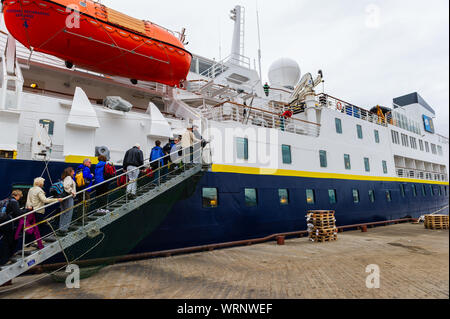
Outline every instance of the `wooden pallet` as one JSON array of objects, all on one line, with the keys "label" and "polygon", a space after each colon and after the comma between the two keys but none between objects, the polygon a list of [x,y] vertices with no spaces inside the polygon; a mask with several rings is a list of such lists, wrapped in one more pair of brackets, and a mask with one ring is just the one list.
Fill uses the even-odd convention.
[{"label": "wooden pallet", "polygon": [[439,230],[449,229],[449,225],[448,223],[446,224],[425,224],[425,227],[426,229]]},{"label": "wooden pallet", "polygon": [[315,228],[312,232],[313,234],[320,235],[332,235],[337,233],[338,231],[336,227],[332,228]]},{"label": "wooden pallet", "polygon": [[321,222],[317,221],[313,221],[312,223],[315,227],[320,228],[334,228],[336,224],[336,222],[334,221],[327,221]]},{"label": "wooden pallet", "polygon": [[312,219],[316,219],[320,220],[327,219],[334,219],[335,217],[334,213],[332,214],[311,214],[307,215],[307,218]]},{"label": "wooden pallet", "polygon": [[338,236],[337,235],[325,236],[318,236],[312,235],[311,234],[310,239],[314,240],[314,242],[327,242],[336,241],[338,240]]}]

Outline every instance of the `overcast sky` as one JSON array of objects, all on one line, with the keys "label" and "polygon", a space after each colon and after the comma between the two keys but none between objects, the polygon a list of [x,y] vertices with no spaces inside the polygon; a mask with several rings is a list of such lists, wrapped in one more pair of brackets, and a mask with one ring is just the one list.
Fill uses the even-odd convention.
[{"label": "overcast sky", "polygon": [[[449,126],[449,0],[319,0],[258,0],[261,30],[263,80],[267,80],[267,72],[271,63],[280,57],[290,57],[298,62],[303,72],[315,73],[320,69],[324,71],[326,92],[351,103],[367,108],[380,104],[392,107],[392,98],[417,91],[437,112],[436,125],[438,132],[448,136]],[[102,0],[104,4],[138,18],[152,21],[173,30],[187,29],[188,50],[195,54],[218,60],[230,55],[233,23],[229,18],[229,11],[237,4],[246,7],[245,54],[253,59],[257,57],[258,48],[256,14],[257,0],[220,1],[216,0],[170,0],[166,1],[122,0]]]}]

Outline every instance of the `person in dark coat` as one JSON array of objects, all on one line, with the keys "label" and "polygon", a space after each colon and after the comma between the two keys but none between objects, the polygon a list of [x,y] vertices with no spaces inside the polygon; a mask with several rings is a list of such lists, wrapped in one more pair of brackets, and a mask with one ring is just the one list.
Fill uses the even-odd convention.
[{"label": "person in dark coat", "polygon": [[[15,240],[14,231],[15,233],[15,227],[14,223],[10,223],[0,228],[0,236],[1,240],[0,249],[0,265],[5,265],[15,252],[15,249],[17,245],[17,240]],[[23,215],[33,210],[31,207],[24,209],[20,208],[19,202],[23,196],[22,191],[18,190],[14,190],[11,195],[9,199],[8,203],[6,207],[6,215],[4,219],[0,220],[0,224],[8,221]]]},{"label": "person in dark coat", "polygon": [[135,146],[126,152],[123,163],[123,168],[126,173],[127,171],[128,181],[131,182],[127,187],[127,193],[129,197],[134,198],[136,197],[137,189],[137,183],[135,182],[138,178],[140,172],[138,168],[144,165],[144,160],[143,153],[139,144],[136,144]]}]

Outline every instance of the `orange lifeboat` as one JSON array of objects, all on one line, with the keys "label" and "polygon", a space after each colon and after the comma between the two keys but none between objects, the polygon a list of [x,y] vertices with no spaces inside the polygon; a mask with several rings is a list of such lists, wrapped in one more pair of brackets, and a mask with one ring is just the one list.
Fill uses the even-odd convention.
[{"label": "orange lifeboat", "polygon": [[129,78],[135,83],[139,80],[157,82],[172,86],[178,86],[187,76],[193,56],[184,47],[182,41],[171,32],[153,23],[136,19],[109,8],[99,3],[88,0],[77,1],[69,0],[2,0],[4,20],[10,34],[27,48],[55,56],[66,61],[66,66],[70,68],[74,65],[85,69],[104,74]]}]

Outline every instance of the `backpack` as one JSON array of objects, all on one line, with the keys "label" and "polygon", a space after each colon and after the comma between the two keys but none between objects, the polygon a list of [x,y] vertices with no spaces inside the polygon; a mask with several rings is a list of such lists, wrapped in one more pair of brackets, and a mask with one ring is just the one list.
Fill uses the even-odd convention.
[{"label": "backpack", "polygon": [[64,185],[62,181],[60,181],[58,182],[53,184],[50,189],[50,195],[56,198],[63,198],[65,194]]},{"label": "backpack", "polygon": [[0,221],[2,221],[6,219],[7,215],[6,211],[10,201],[10,198],[8,198],[1,201],[0,202]]},{"label": "backpack", "polygon": [[84,177],[83,170],[82,168],[81,170],[77,171],[75,175],[75,181],[78,188],[81,189],[85,187],[86,183],[86,181]]},{"label": "backpack", "polygon": [[147,177],[154,177],[154,173],[152,169],[153,168],[147,168],[144,173]]},{"label": "backpack", "polygon": [[106,181],[116,176],[116,169],[114,165],[110,163],[107,163],[104,168],[104,178]]},{"label": "backpack", "polygon": [[120,176],[117,180],[117,183],[119,187],[127,184],[127,176],[125,175]]}]

